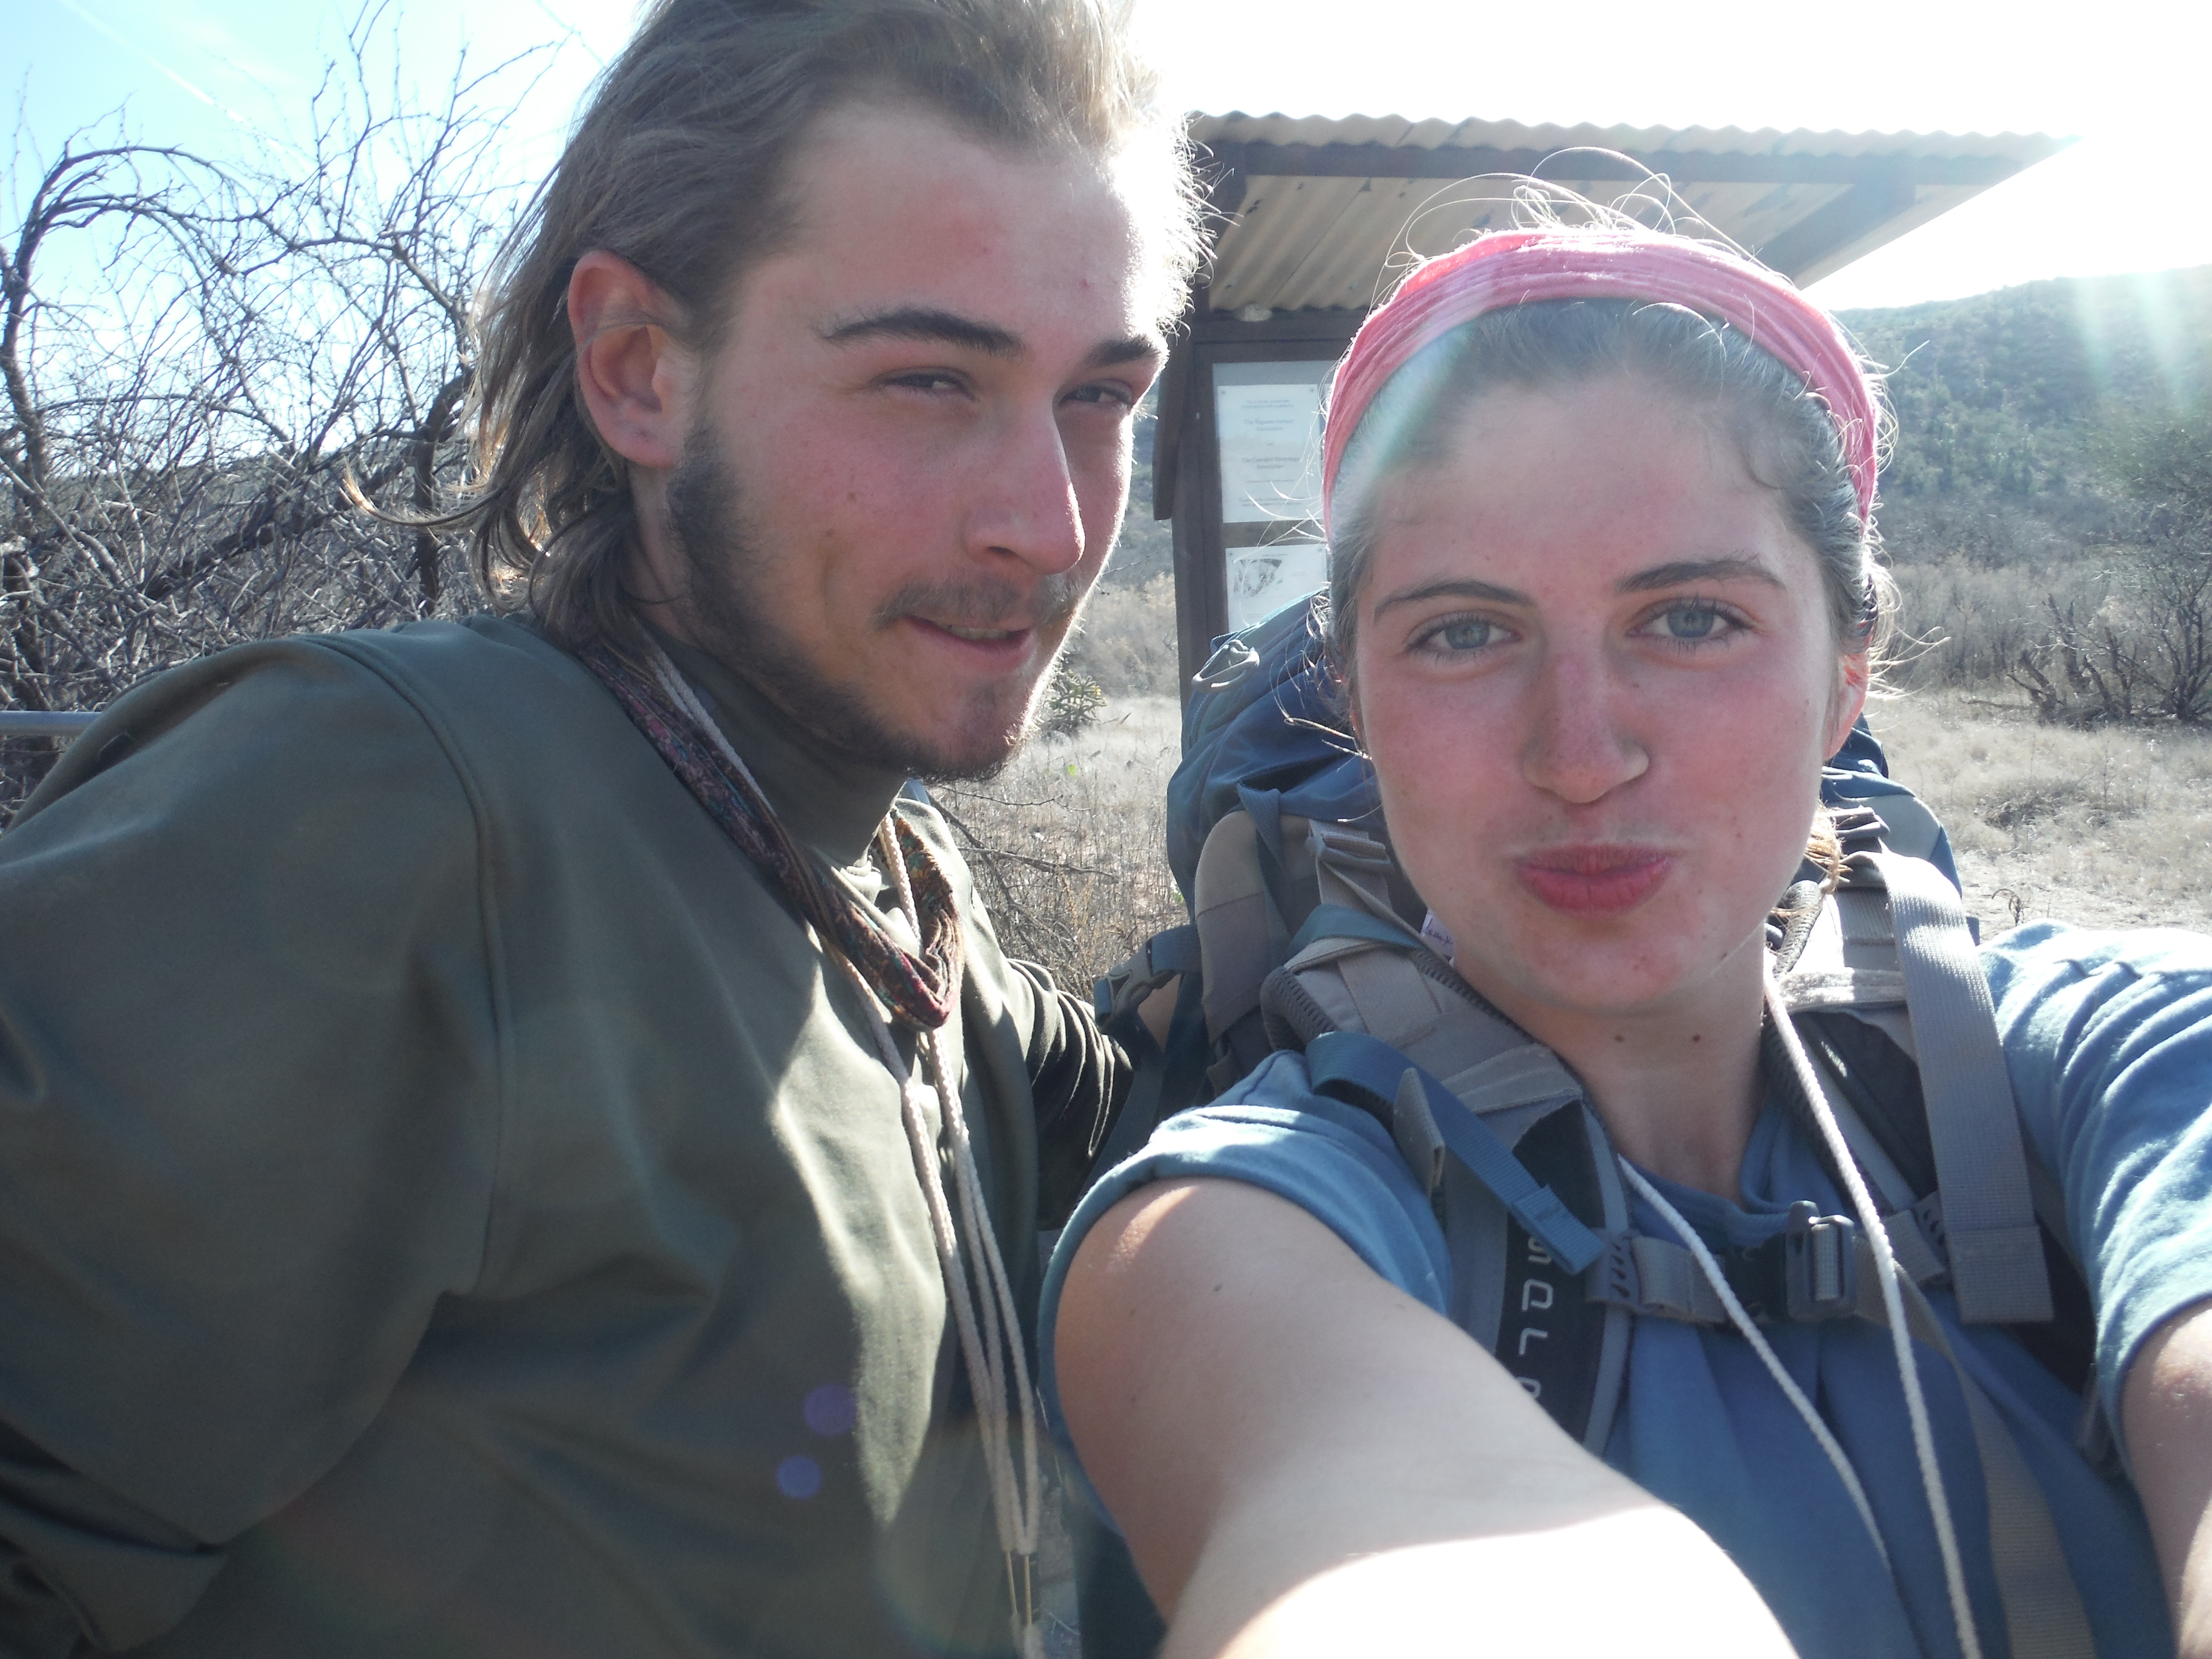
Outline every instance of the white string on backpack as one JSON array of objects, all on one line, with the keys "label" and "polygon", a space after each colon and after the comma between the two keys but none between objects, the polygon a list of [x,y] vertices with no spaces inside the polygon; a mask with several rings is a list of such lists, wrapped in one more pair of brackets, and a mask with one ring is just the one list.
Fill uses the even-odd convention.
[{"label": "white string on backpack", "polygon": [[1662,1216],[1698,1262],[1738,1331],[1744,1336],[1807,1426],[1836,1471],[1887,1569],[1891,1565],[1887,1547],[1862,1483],[1843,1448],[1749,1316],[1709,1248],[1674,1206],[1626,1158],[1615,1155],[1625,1180]]},{"label": "white string on backpack", "polygon": [[[1034,1571],[1042,1507],[1038,1407],[1028,1373],[1011,1285],[981,1194],[981,1179],[941,1029],[919,1034],[918,1040],[938,1100],[966,1229],[956,1225],[938,1164],[936,1144],[907,1064],[898,1052],[890,1017],[854,963],[809,927],[808,933],[823,956],[835,963],[870,1015],[867,1024],[879,1056],[900,1088],[902,1121],[932,1225],[933,1237],[977,1410],[997,1534],[1006,1559],[1012,1623],[1021,1659],[1042,1659],[1042,1634],[1036,1607]],[[684,678],[654,642],[652,653],[656,677],[668,696],[764,800],[749,769]],[[919,939],[921,927],[908,871],[887,818],[877,836],[905,918]],[[1024,1459],[1018,1484],[1012,1450],[1011,1418],[1019,1413]],[[958,1006],[961,964],[955,963],[950,1001]],[[983,1312],[979,1321],[970,1274],[981,1292]],[[1003,1353],[1012,1356],[1012,1406]]]},{"label": "white string on backpack", "polygon": [[1907,1407],[1921,1481],[1936,1532],[1954,1621],[1963,1659],[1982,1659],[1982,1650],[1969,1597],[1957,1534],[1936,1455],[1932,1428],[1912,1349],[1899,1285],[1899,1272],[1884,1224],[1848,1146],[1774,980],[1772,957],[1762,952],[1765,1002],[1802,1091],[1850,1196],[1863,1234],[1872,1249],[1896,1363]]}]

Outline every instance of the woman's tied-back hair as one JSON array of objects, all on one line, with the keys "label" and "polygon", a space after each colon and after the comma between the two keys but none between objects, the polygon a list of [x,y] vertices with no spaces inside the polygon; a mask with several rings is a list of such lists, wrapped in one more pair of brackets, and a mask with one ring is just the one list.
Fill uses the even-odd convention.
[{"label": "woman's tied-back hair", "polygon": [[[1892,595],[1873,520],[1875,455],[1887,416],[1877,385],[1832,323],[1781,279],[1730,252],[1646,230],[1553,225],[1536,236],[1523,232],[1474,244],[1416,271],[1405,285],[1437,314],[1401,357],[1387,332],[1364,333],[1338,377],[1329,420],[1350,419],[1355,430],[1330,432],[1328,477],[1331,537],[1330,647],[1340,672],[1350,672],[1358,603],[1371,559],[1380,505],[1391,481],[1442,463],[1471,404],[1500,386],[1534,391],[1626,374],[1650,382],[1718,420],[1737,441],[1754,477],[1778,495],[1785,519],[1818,559],[1837,641],[1867,647],[1878,661],[1888,626]],[[1447,283],[1479,281],[1505,295],[1576,292],[1575,275],[1596,269],[1595,297],[1510,298],[1455,321]],[[1701,304],[1697,285],[1706,272],[1728,297]],[[1640,293],[1636,271],[1656,267],[1662,275]],[[1460,302],[1459,318],[1486,307],[1486,295]],[[1345,407],[1348,370],[1364,369],[1352,381],[1357,406]],[[1516,261],[1531,268],[1526,284],[1511,275]],[[1473,269],[1487,253],[1496,264]],[[1549,254],[1551,270],[1534,270]]]},{"label": "woman's tied-back hair", "polygon": [[681,316],[654,319],[702,355],[717,347],[736,279],[786,244],[797,222],[785,174],[793,151],[816,115],[854,98],[912,101],[994,145],[1132,160],[1125,176],[1160,193],[1137,209],[1156,228],[1164,304],[1178,307],[1199,251],[1194,189],[1181,127],[1155,108],[1155,76],[1127,44],[1125,0],[657,0],[626,50],[603,74],[557,167],[495,270],[480,331],[476,383],[473,499],[447,523],[466,525],[485,590],[503,607],[526,603],[556,639],[626,638],[634,624],[620,582],[636,521],[626,462],[602,442],[579,398],[566,289],[580,256],[605,249],[633,264],[681,307]]}]

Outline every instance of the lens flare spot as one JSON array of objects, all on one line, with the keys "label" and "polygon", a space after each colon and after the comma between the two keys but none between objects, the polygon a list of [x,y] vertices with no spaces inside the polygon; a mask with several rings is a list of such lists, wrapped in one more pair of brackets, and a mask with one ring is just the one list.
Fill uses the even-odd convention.
[{"label": "lens flare spot", "polygon": [[776,1483],[780,1491],[787,1497],[796,1499],[807,1499],[817,1495],[823,1485],[823,1472],[815,1460],[804,1455],[794,1455],[780,1462],[775,1472]]}]

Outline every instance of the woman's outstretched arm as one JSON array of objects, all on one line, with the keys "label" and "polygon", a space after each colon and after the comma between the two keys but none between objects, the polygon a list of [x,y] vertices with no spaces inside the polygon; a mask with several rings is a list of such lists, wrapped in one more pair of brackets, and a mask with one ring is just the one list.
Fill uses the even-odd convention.
[{"label": "woman's outstretched arm", "polygon": [[2123,1395],[2123,1430],[2133,1474],[2148,1520],[2173,1608],[2179,1659],[2212,1659],[2212,1304],[2200,1303],[2172,1316],[2147,1340],[2130,1368]]},{"label": "woman's outstretched arm", "polygon": [[1139,1571],[1171,1622],[1168,1659],[1407,1653],[1669,1654],[1788,1656],[1790,1646],[1752,1587],[1705,1534],[1569,1441],[1496,1362],[1455,1328],[1383,1281],[1320,1222],[1286,1200],[1236,1182],[1203,1180],[1148,1185],[1121,1201],[1092,1228],[1068,1273],[1055,1334],[1061,1408],[1087,1474],[1126,1533]]}]

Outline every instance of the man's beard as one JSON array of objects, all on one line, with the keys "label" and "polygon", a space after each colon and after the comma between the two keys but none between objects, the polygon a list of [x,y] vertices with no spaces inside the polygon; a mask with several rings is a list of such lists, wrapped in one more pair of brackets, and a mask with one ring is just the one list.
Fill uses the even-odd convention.
[{"label": "man's beard", "polygon": [[[957,752],[936,749],[919,732],[896,730],[857,690],[827,679],[761,604],[757,589],[764,559],[746,532],[735,478],[722,459],[717,434],[702,422],[667,485],[667,528],[686,567],[685,620],[701,647],[743,678],[799,726],[847,759],[933,781],[985,780],[1002,769],[1036,728],[1041,686],[1049,678],[1050,664],[1024,689],[1007,681],[995,690],[1020,697],[1019,707],[985,728],[983,741]],[[980,578],[910,584],[896,592],[870,622],[879,628],[915,612],[957,616],[964,625],[988,629],[1023,606],[1024,593],[1008,583]],[[1032,628],[1044,634],[1079,612],[1088,586],[1067,572],[1042,577],[1031,596]]]}]

